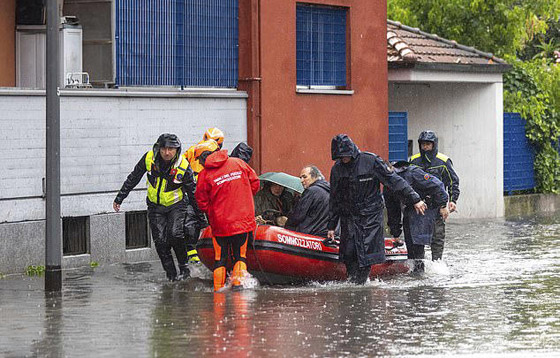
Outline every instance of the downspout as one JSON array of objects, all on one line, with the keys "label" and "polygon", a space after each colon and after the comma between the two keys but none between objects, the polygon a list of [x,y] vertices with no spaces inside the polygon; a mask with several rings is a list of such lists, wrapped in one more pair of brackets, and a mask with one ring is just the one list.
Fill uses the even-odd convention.
[{"label": "downspout", "polygon": [[261,123],[261,107],[262,103],[261,96],[261,48],[260,44],[261,32],[261,23],[260,18],[261,4],[261,0],[239,0],[243,7],[239,11],[247,11],[247,16],[240,16],[244,21],[248,21],[250,25],[246,35],[249,39],[248,43],[242,47],[243,55],[239,57],[241,61],[245,60],[249,63],[242,64],[246,67],[243,67],[240,63],[240,68],[245,68],[244,75],[239,77],[240,88],[248,92],[247,108],[247,136],[248,144],[255,149],[250,164],[259,175],[262,169]]}]

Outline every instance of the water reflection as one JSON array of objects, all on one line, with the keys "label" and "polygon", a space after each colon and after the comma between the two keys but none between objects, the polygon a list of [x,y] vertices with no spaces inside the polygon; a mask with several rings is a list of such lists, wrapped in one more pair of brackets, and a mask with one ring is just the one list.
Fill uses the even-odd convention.
[{"label": "water reflection", "polygon": [[42,338],[36,341],[32,345],[32,351],[34,356],[41,357],[61,357],[65,356],[63,346],[63,337],[62,333],[63,329],[63,315],[62,304],[63,300],[60,292],[50,292],[45,294],[44,303],[44,329],[42,333]]}]

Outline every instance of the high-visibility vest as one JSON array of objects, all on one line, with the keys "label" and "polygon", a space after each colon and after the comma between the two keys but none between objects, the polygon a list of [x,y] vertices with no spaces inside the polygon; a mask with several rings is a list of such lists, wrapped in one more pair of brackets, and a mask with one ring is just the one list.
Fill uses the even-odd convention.
[{"label": "high-visibility vest", "polygon": [[184,157],[180,156],[169,172],[169,174],[163,174],[158,171],[154,164],[154,152],[152,150],[147,153],[145,160],[147,175],[148,200],[153,203],[165,206],[170,206],[182,200],[184,196],[182,188],[184,177],[188,167],[188,163]]}]

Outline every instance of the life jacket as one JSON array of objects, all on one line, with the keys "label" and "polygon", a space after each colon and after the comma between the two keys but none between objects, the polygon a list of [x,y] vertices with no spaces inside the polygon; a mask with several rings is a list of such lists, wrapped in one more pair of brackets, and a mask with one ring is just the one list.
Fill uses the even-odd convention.
[{"label": "life jacket", "polygon": [[183,179],[188,167],[188,162],[183,156],[179,156],[168,173],[160,173],[154,159],[154,151],[152,150],[147,153],[145,160],[147,175],[148,200],[153,203],[165,206],[170,206],[182,200],[184,196],[183,189],[182,191]]}]

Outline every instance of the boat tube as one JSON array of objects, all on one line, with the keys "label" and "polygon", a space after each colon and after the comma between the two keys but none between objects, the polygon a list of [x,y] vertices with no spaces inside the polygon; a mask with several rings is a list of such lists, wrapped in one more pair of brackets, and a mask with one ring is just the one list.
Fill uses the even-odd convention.
[{"label": "boat tube", "polygon": [[[263,284],[292,284],[313,281],[321,282],[346,280],[346,267],[339,259],[339,250],[337,246],[328,246],[323,243],[324,238],[300,233],[275,226],[259,225],[254,233],[254,239],[248,243],[247,256],[247,265],[249,273],[256,277]],[[369,278],[373,278],[408,272],[409,268],[406,262],[407,258],[407,252],[404,246],[397,246],[393,238],[385,238],[386,262],[372,266]],[[202,233],[197,245],[198,255],[203,264],[212,271],[214,267],[214,254],[211,228],[207,227]]]}]

